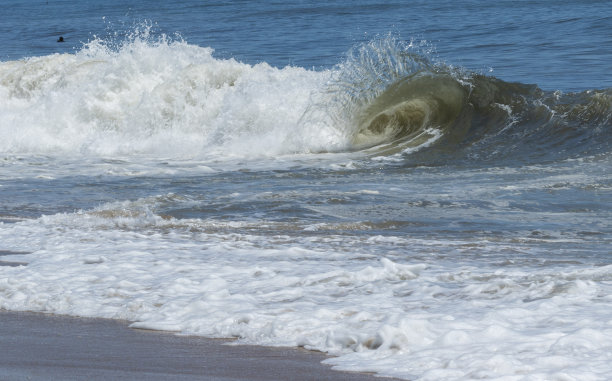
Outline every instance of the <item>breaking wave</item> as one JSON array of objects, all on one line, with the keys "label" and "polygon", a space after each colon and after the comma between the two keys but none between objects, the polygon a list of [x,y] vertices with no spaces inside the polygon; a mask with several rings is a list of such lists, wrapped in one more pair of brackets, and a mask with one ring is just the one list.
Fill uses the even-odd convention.
[{"label": "breaking wave", "polygon": [[375,40],[352,49],[344,62],[329,70],[314,71],[296,67],[275,68],[265,63],[253,65],[213,57],[213,50],[163,36],[154,40],[141,30],[120,43],[94,39],[75,54],[57,54],[0,63],[0,151],[7,153],[63,154],[105,156],[146,154],[174,157],[207,158],[266,156],[300,153],[363,151],[371,155],[404,159],[414,163],[442,163],[451,160],[540,160],[610,152],[612,89],[605,89],[578,93],[546,92],[533,85],[510,83],[491,77],[462,71],[432,60],[429,47],[426,43],[403,42],[391,37]]}]

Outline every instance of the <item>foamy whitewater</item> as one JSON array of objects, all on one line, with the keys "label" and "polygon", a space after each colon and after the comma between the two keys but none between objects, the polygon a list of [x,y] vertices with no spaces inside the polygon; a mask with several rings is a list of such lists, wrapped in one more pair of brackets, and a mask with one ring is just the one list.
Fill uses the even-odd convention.
[{"label": "foamy whitewater", "polygon": [[[609,86],[576,89],[575,77],[567,82],[569,90],[542,88],[450,64],[438,56],[431,42],[388,34],[344,46],[341,60],[316,68],[233,58],[179,36],[170,37],[146,23],[111,37],[93,37],[70,52],[32,54],[0,61],[0,305],[2,309],[130,320],[134,328],[174,331],[179,334],[238,339],[235,343],[302,347],[335,355],[326,361],[337,369],[368,372],[411,380],[608,380],[612,371],[612,92]],[[277,17],[272,5],[266,14],[245,17]],[[332,15],[335,10],[316,8],[320,15]],[[467,61],[492,49],[468,54]],[[602,49],[602,60],[611,50]]]}]

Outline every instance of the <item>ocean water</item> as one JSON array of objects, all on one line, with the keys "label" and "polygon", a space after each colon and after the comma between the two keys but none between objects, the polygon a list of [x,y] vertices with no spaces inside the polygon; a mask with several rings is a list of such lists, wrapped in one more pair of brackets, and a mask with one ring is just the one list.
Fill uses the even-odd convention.
[{"label": "ocean water", "polygon": [[608,380],[612,371],[612,9],[611,1],[414,1],[296,2],[2,1],[0,64],[0,309],[123,319],[137,327],[214,337],[236,337],[238,343],[303,347],[336,355],[327,361],[337,368],[414,380]]}]

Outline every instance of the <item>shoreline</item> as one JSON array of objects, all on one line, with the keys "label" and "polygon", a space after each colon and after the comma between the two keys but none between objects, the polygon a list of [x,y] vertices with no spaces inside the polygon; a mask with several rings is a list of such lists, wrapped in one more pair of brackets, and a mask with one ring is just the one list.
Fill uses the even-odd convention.
[{"label": "shoreline", "polygon": [[74,317],[33,312],[15,312],[0,309],[0,345],[4,354],[0,357],[0,380],[46,380],[51,379],[74,380],[169,380],[342,380],[369,381],[382,379],[371,374],[337,371],[320,362],[331,356],[322,353],[299,348],[284,348],[247,345],[224,345],[232,339],[213,339],[195,336],[178,336],[170,332],[135,329],[127,327],[130,322],[110,319]]}]

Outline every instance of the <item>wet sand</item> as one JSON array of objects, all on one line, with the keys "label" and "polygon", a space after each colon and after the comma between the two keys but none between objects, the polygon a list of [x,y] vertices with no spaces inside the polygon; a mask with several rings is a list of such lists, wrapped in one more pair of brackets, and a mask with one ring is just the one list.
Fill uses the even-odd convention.
[{"label": "wet sand", "polygon": [[331,367],[319,363],[327,357],[321,353],[295,348],[276,348],[224,345],[228,341],[195,337],[178,336],[164,332],[131,329],[128,322],[104,319],[77,318],[33,313],[0,311],[0,380],[220,380],[342,380],[369,381],[382,379],[367,374],[332,371]]}]

